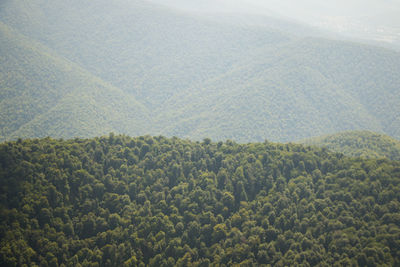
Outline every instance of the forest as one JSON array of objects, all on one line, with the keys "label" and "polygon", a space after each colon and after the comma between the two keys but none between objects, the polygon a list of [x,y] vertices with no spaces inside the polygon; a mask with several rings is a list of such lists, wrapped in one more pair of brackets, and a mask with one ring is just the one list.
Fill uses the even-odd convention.
[{"label": "forest", "polygon": [[352,157],[375,158],[384,158],[400,161],[400,142],[399,140],[386,135],[367,131],[347,131],[334,134],[311,138],[299,142],[308,145],[313,145],[321,147],[325,147],[332,151],[339,152]]},{"label": "forest", "polygon": [[400,266],[400,160],[353,158],[321,148],[295,144],[284,144],[267,142],[240,144],[230,140],[215,143],[208,138],[198,141],[152,136],[131,137],[112,133],[107,136],[85,139],[20,139],[0,144],[0,266],[241,266]]}]

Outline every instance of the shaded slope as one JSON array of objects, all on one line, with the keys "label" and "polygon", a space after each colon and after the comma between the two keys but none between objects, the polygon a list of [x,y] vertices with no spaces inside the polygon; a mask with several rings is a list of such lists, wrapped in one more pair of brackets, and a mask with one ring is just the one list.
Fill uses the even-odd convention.
[{"label": "shaded slope", "polygon": [[321,147],[326,147],[331,150],[342,153],[348,156],[368,158],[386,158],[399,161],[400,159],[400,141],[385,135],[366,131],[352,131],[348,132],[344,132],[325,136],[311,138],[300,142],[309,145],[313,145]]},{"label": "shaded slope", "polygon": [[4,24],[0,23],[0,36],[2,43],[0,50],[1,63],[0,70],[0,111],[2,135],[0,139],[31,136],[46,136],[50,135],[56,137],[91,136],[101,133],[107,133],[111,131],[123,132],[144,133],[148,117],[146,113],[146,109],[131,96],[95,77],[73,63],[56,55],[45,47],[20,35]]}]

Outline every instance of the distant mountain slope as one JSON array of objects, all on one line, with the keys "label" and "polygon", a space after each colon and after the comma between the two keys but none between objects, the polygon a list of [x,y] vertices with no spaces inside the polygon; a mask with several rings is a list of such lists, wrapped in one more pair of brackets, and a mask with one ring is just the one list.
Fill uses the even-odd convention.
[{"label": "distant mountain slope", "polygon": [[392,51],[362,45],[309,38],[277,48],[266,48],[255,53],[248,59],[237,64],[232,71],[201,85],[201,91],[194,87],[192,92],[179,94],[169,100],[166,105],[174,113],[159,112],[161,121],[171,120],[163,131],[169,134],[181,134],[198,138],[208,133],[219,138],[233,138],[241,141],[252,140],[261,140],[266,137],[287,141],[325,133],[364,128],[376,131],[383,131],[393,136],[399,136],[400,92],[400,77],[394,70],[400,71],[400,54]]},{"label": "distant mountain slope", "polygon": [[[177,93],[184,93],[187,88],[213,78],[230,70],[231,66],[259,47],[267,45],[275,46],[292,39],[287,35],[265,28],[250,27],[211,22],[199,16],[184,13],[141,0],[89,1],[72,0],[67,4],[61,0],[51,1],[42,0],[36,3],[29,3],[25,0],[17,0],[6,4],[0,11],[0,19],[26,35],[39,41],[98,76],[127,92],[132,93],[141,101],[151,108],[158,107],[167,99]],[[19,16],[25,18],[20,20]]]},{"label": "distant mountain slope", "polygon": [[[47,115],[21,120],[16,124],[13,115],[4,120],[2,127],[4,137],[50,135],[57,137],[61,132],[66,136],[103,134],[107,130],[135,135],[141,133],[172,135],[200,139],[206,136],[216,139],[234,139],[241,142],[269,140],[278,141],[291,141],[345,130],[368,129],[400,138],[400,53],[380,48],[352,43],[306,37],[306,30],[298,35],[287,34],[287,30],[279,31],[279,21],[275,20],[274,25],[241,23],[246,17],[242,16],[236,21],[235,16],[213,19],[207,16],[172,9],[142,0],[88,1],[46,1],[8,0],[0,3],[0,21],[17,32],[53,51],[57,57],[65,59],[65,67],[75,69],[79,66],[82,72],[101,82],[101,87],[113,88],[110,92],[116,92],[112,108],[105,98],[106,94],[91,87],[102,100],[91,101],[92,109],[107,110],[107,118],[98,123],[92,121],[93,114],[85,110],[86,100],[73,93],[70,98],[79,114],[79,120],[69,117],[68,129],[52,125],[52,120],[43,122]],[[11,77],[17,81],[22,74],[28,95],[34,95],[37,85],[36,77],[47,77],[52,65],[35,69],[35,76],[30,75],[22,57],[18,59],[18,52],[7,45],[1,48],[3,57],[17,55],[10,67],[6,61],[2,66],[2,74],[17,66],[21,71]],[[71,91],[62,88],[68,74],[60,74],[47,85],[61,94]],[[41,114],[43,106],[34,101],[29,104]],[[0,108],[4,115],[13,112],[14,106]],[[55,112],[60,116],[71,107],[65,105]],[[17,89],[2,85],[11,96]],[[70,130],[80,125],[86,125],[78,130]],[[289,26],[283,23],[282,30]],[[100,129],[98,125],[106,125],[112,123]]]},{"label": "distant mountain slope", "polygon": [[314,145],[321,147],[326,147],[333,151],[344,153],[346,155],[355,157],[374,158],[387,158],[393,160],[400,160],[400,141],[385,135],[366,131],[352,131],[348,132],[344,132],[336,134],[312,138],[302,141],[303,144]]},{"label": "distant mountain slope", "polygon": [[0,102],[0,126],[1,132],[0,139],[33,136],[45,136],[49,135],[59,137],[88,136],[115,131],[143,133],[148,116],[146,114],[146,109],[131,96],[95,77],[73,63],[55,54],[45,47],[20,35],[7,26],[0,22],[0,38],[2,42],[0,49]]}]

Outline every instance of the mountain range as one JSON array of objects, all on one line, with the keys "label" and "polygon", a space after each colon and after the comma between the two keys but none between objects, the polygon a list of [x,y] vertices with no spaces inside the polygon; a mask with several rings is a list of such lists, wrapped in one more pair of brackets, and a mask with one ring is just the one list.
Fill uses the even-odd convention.
[{"label": "mountain range", "polygon": [[274,18],[247,15],[223,14],[203,14],[185,11],[142,0],[88,1],[45,1],[7,0],[0,3],[0,38],[2,42],[0,49],[0,140],[49,136],[60,138],[97,136],[112,132],[134,135],[144,134],[174,136],[199,140],[206,137],[218,140],[232,139],[241,142],[270,140],[287,142],[340,131],[363,129],[382,133],[400,139],[400,53],[393,50],[359,43],[329,39],[304,26]]}]

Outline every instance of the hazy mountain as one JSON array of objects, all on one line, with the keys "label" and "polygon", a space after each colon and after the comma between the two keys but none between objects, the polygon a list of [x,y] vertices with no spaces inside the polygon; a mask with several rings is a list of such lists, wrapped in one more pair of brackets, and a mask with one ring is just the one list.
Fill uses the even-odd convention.
[{"label": "hazy mountain", "polygon": [[311,138],[300,142],[309,145],[313,145],[321,147],[326,147],[333,151],[343,153],[347,156],[369,158],[387,158],[393,160],[400,160],[400,141],[385,135],[366,131],[352,131],[348,132],[344,132],[325,136]]},{"label": "hazy mountain", "polygon": [[133,96],[129,95],[94,76],[70,61],[57,55],[52,51],[35,42],[20,35],[0,22],[0,38],[2,42],[0,49],[0,57],[2,64],[0,64],[0,117],[1,139],[10,138],[35,136],[40,137],[50,135],[60,137],[83,136],[91,136],[108,133],[112,131],[139,134],[143,133],[149,118],[145,107],[136,101]]},{"label": "hazy mountain", "polygon": [[356,40],[396,49],[400,50],[400,19],[398,15],[400,12],[400,2],[393,0],[353,0],[349,1],[343,0],[328,0],[324,1],[312,0],[290,1],[292,0],[193,0],[189,1],[185,0],[152,0],[150,1],[187,11],[206,13],[228,13],[259,15],[283,19],[315,27],[328,34],[335,34],[337,38],[341,38],[349,40]]},{"label": "hazy mountain", "polygon": [[[276,49],[265,49],[256,54],[247,61],[243,61],[230,72],[212,81],[207,82],[201,89],[189,94],[179,95],[167,101],[175,115],[170,122],[169,128],[175,135],[186,129],[185,135],[199,137],[211,131],[211,135],[220,138],[236,138],[244,142],[247,138],[259,140],[266,136],[274,139],[289,140],[322,133],[333,132],[349,129],[369,129],[377,131],[384,131],[393,136],[398,136],[399,122],[399,98],[398,77],[395,70],[400,70],[400,57],[397,53],[359,45],[313,39],[307,39]],[[171,114],[160,112],[161,121],[170,118]],[[195,121],[198,117],[202,121]]]},{"label": "hazy mountain", "polygon": [[[13,34],[3,35],[1,75],[9,77],[1,82],[2,92],[9,92],[1,98],[3,105],[0,110],[4,139],[19,136],[90,136],[108,131],[122,132],[134,135],[142,133],[174,135],[199,139],[206,136],[216,139],[232,138],[242,142],[266,139],[288,141],[345,130],[366,129],[382,132],[400,138],[400,75],[400,53],[376,47],[312,37],[314,31],[302,26],[276,18],[249,15],[203,14],[139,0],[93,1],[39,1],[11,0],[0,3],[0,20]],[[73,75],[90,77],[91,85],[66,85],[80,80],[71,76],[70,69],[75,70]],[[65,122],[66,127],[54,123],[47,113],[53,107],[59,121]],[[63,69],[47,59],[47,50],[62,63]],[[83,97],[82,87],[89,87],[97,97]],[[18,95],[18,90],[24,90],[25,101],[8,98]],[[26,82],[9,86],[9,78],[19,81],[19,77]],[[29,60],[32,50],[37,51],[35,59]],[[69,112],[76,112],[67,119],[63,117]],[[14,48],[23,47],[22,54]],[[51,72],[58,74],[49,80]],[[45,99],[54,96],[58,101]],[[68,100],[70,104],[58,105]],[[39,87],[41,93],[36,95]]]}]

